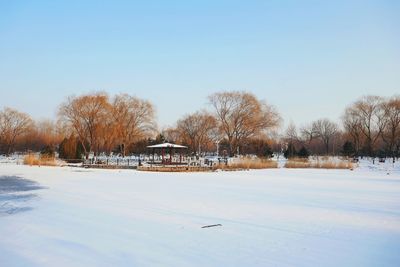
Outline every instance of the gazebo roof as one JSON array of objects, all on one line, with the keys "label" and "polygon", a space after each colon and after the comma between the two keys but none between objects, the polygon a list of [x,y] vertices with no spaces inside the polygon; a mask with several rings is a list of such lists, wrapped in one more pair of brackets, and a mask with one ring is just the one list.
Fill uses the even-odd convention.
[{"label": "gazebo roof", "polygon": [[148,148],[187,148],[187,146],[185,146],[169,143],[163,143],[161,144],[154,145],[148,146],[146,147]]}]

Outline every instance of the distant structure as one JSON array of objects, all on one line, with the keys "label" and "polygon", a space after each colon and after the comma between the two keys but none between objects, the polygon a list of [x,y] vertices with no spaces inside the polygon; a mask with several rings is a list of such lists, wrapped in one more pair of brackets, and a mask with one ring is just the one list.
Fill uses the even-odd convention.
[{"label": "distant structure", "polygon": [[[187,149],[187,146],[185,146],[169,143],[163,143],[161,144],[147,146],[148,149],[151,149],[152,158],[150,163],[152,164],[156,164],[160,163],[163,165],[175,165],[182,164],[182,152]],[[161,153],[161,162],[155,162],[155,159],[154,154],[157,152],[161,152],[156,154],[160,155]],[[178,151],[179,153],[179,161],[174,161],[174,157],[172,156]],[[168,159],[165,155],[169,155]]]}]

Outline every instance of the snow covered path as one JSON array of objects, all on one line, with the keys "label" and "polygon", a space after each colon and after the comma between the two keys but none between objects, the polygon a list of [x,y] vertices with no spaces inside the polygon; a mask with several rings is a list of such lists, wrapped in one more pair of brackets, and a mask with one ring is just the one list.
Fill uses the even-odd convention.
[{"label": "snow covered path", "polygon": [[[391,173],[362,169],[354,171],[340,170],[303,170],[283,169],[237,172],[199,173],[149,173],[126,170],[122,171],[20,166],[9,164],[0,164],[0,266],[229,266],[400,266],[400,173]],[[11,179],[21,179],[36,187],[29,191],[25,191],[20,194],[35,197],[19,198],[19,193],[5,190]],[[201,228],[201,226],[221,223],[222,227]],[[24,208],[16,212],[8,212],[10,207]]]}]

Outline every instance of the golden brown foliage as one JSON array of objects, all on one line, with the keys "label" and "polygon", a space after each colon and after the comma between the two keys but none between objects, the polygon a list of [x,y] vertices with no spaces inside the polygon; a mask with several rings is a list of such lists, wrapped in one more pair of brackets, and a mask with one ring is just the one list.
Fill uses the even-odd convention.
[{"label": "golden brown foliage", "polygon": [[101,93],[78,96],[68,98],[66,102],[61,105],[59,113],[61,120],[65,122],[72,130],[71,132],[77,136],[87,157],[90,152],[97,154],[101,151],[109,153],[118,145],[120,146],[122,155],[126,155],[126,148],[132,143],[144,137],[154,130],[155,124],[154,118],[155,114],[153,105],[150,102],[125,94],[116,95],[111,104],[107,94]]},{"label": "golden brown foliage", "polygon": [[217,130],[217,124],[215,118],[207,112],[203,111],[201,112],[197,112],[186,116],[182,119],[178,121],[176,129],[179,134],[180,142],[188,145],[190,150],[194,152],[195,151],[206,148],[208,144],[209,145],[213,143],[216,130]]},{"label": "golden brown foliage", "polygon": [[3,149],[2,149],[7,155],[13,152],[17,141],[22,135],[26,134],[31,130],[33,126],[33,122],[29,115],[10,108],[4,108],[4,110],[0,112],[0,144]]},{"label": "golden brown foliage", "polygon": [[220,131],[224,133],[226,139],[228,140],[230,153],[231,155],[236,152],[237,147],[241,145],[244,140],[259,135],[268,130],[272,129],[278,126],[280,122],[280,116],[273,107],[257,99],[252,93],[234,91],[232,92],[220,92],[209,96],[209,100],[215,112],[219,125]]},{"label": "golden brown foliage", "polygon": [[103,93],[95,93],[97,94],[86,95],[75,97],[69,97],[66,102],[61,105],[59,112],[60,118],[71,127],[81,143],[86,156],[86,158],[91,151],[97,152],[100,148],[101,140],[101,131],[103,130],[104,124],[110,113],[111,107],[108,100],[108,96]]},{"label": "golden brown foliage", "polygon": [[[115,134],[111,134],[107,140],[110,140],[114,135],[121,146],[122,153],[125,157],[127,147],[131,144],[153,133],[156,126],[155,117],[155,110],[153,105],[149,101],[140,99],[136,97],[125,94],[116,95],[112,104],[112,120],[105,130],[109,132],[115,131]],[[115,121],[115,126],[110,124]]]}]

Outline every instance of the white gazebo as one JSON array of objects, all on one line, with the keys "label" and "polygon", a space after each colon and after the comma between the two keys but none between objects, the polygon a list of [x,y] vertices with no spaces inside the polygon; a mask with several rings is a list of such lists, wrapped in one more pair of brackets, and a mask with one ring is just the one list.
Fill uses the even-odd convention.
[{"label": "white gazebo", "polygon": [[[164,165],[169,164],[174,164],[172,160],[172,153],[174,150],[178,150],[180,151],[179,164],[182,163],[182,151],[183,149],[187,149],[187,146],[184,146],[170,143],[166,142],[166,143],[159,144],[147,146],[147,148],[152,149],[153,158],[152,161],[154,164],[154,152],[157,150],[161,151],[162,161],[161,163]],[[169,159],[165,159],[165,154],[167,151],[169,155]]]}]

